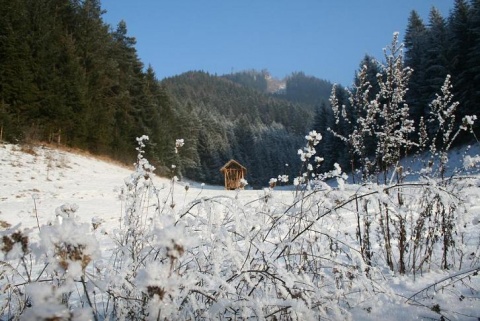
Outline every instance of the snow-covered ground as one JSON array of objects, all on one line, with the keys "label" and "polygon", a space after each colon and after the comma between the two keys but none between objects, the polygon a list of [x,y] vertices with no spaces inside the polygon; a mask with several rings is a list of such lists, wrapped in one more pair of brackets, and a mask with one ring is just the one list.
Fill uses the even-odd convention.
[{"label": "snow-covered ground", "polygon": [[[124,184],[124,180],[135,170],[133,165],[129,168],[105,161],[100,161],[92,156],[74,153],[48,147],[28,148],[15,145],[0,145],[0,220],[6,221],[13,225],[20,223],[25,227],[37,227],[37,218],[41,226],[55,219],[55,209],[66,203],[73,203],[79,206],[77,213],[82,221],[89,222],[96,217],[105,221],[107,227],[117,227],[119,220],[123,215],[119,195],[119,190]],[[177,181],[174,194],[176,206],[182,206],[199,197],[212,197],[220,194],[232,197],[241,197],[242,201],[249,202],[263,196],[264,192],[257,190],[228,191],[219,186],[209,186],[201,183]],[[170,179],[155,177],[154,182],[157,187],[169,188],[171,184]],[[291,197],[292,192],[282,191],[277,197]],[[189,189],[184,189],[187,184]]]},{"label": "snow-covered ground", "polygon": [[[0,221],[4,226],[21,224],[21,228],[35,229],[39,226],[50,224],[56,220],[56,208],[66,203],[78,205],[77,215],[84,223],[102,222],[103,245],[115,229],[119,228],[124,214],[123,203],[119,197],[120,189],[133,170],[110,162],[102,161],[90,156],[47,147],[28,148],[15,145],[0,145]],[[452,272],[437,270],[431,273],[414,277],[410,275],[402,276],[384,271],[387,277],[377,291],[385,291],[374,298],[366,296],[364,302],[353,308],[352,316],[353,320],[400,320],[421,319],[429,320],[440,319],[439,315],[422,305],[427,304],[423,299],[414,304],[405,301],[410,297],[430,284],[452,276]],[[195,200],[223,196],[239,200],[239,204],[253,204],[265,196],[266,191],[256,190],[226,191],[219,187],[214,187],[192,182],[175,182],[173,197],[170,193],[172,181],[168,179],[155,177],[154,182],[157,187],[166,189],[161,201],[167,205],[175,204],[175,208],[183,208]],[[456,311],[459,303],[468,301],[467,305],[462,307],[461,313],[450,313],[460,320],[480,320],[480,283],[478,274],[469,276],[470,285],[469,300],[458,296],[458,302],[446,302],[441,296],[436,304],[443,311]],[[464,220],[468,226],[469,237],[476,246],[475,261],[468,268],[479,266],[478,255],[480,240],[480,204],[478,187],[471,185],[468,191],[468,211]],[[294,200],[294,191],[278,190],[268,191],[270,204],[277,202],[286,206]],[[439,286],[421,293],[422,297],[428,296],[435,297],[437,291],[451,291],[451,289]],[[344,233],[354,233],[355,225],[352,217],[351,228]],[[338,196],[338,202],[343,201],[347,197]],[[460,156],[464,153],[459,151],[452,155]],[[359,186],[346,188],[358,189]]]}]

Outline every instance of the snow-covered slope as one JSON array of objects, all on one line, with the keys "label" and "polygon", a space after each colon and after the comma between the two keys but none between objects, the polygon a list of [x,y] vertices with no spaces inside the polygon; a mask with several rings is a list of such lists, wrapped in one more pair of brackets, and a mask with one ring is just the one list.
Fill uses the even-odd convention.
[{"label": "snow-covered slope", "polygon": [[20,223],[26,227],[37,226],[37,216],[41,226],[55,218],[55,208],[65,203],[77,203],[80,208],[80,214],[87,221],[98,215],[108,221],[113,221],[120,216],[120,203],[116,197],[115,188],[122,185],[123,178],[129,175],[130,170],[105,162],[98,161],[94,158],[45,147],[25,149],[15,145],[2,145],[0,149],[0,165],[2,169],[0,173],[0,219],[13,225]]},{"label": "snow-covered slope", "polygon": [[[134,170],[133,163],[130,169],[105,161],[99,161],[96,157],[43,146],[33,147],[21,147],[17,145],[0,145],[0,221],[5,221],[12,225],[20,223],[25,227],[37,227],[37,217],[41,226],[55,219],[55,209],[66,203],[73,203],[79,206],[77,214],[86,222],[90,222],[93,218],[97,217],[105,221],[107,226],[115,226],[122,214],[121,203],[119,199],[119,188],[124,185],[124,181]],[[248,202],[263,196],[263,191],[244,190],[240,191],[227,191],[220,187],[210,186],[193,182],[176,182],[175,204],[182,206],[196,198],[221,194],[233,197],[241,193],[243,201]],[[172,182],[168,179],[156,177],[154,181],[157,186],[168,188]],[[285,191],[282,197],[293,193]],[[189,189],[185,189],[188,183]]]}]

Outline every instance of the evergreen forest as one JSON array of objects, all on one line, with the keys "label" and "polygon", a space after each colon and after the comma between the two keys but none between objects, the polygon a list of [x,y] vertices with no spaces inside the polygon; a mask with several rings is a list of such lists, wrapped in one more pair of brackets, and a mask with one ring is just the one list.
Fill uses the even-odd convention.
[{"label": "evergreen forest", "polygon": [[[349,111],[349,118],[340,122],[335,119],[330,97],[334,85],[328,81],[309,76],[302,72],[295,72],[285,79],[283,86],[266,72],[253,70],[223,75],[213,75],[203,71],[190,71],[177,76],[159,80],[152,67],[144,65],[137,53],[135,37],[128,33],[127,22],[121,21],[115,26],[107,25],[102,18],[103,11],[99,0],[0,0],[0,140],[12,142],[48,142],[81,149],[128,163],[135,161],[136,136],[147,135],[151,138],[145,151],[161,176],[176,175],[200,182],[222,184],[223,178],[218,170],[230,159],[236,159],[248,169],[247,180],[254,188],[268,185],[269,179],[284,174],[294,176],[301,171],[297,151],[302,145],[306,134],[312,129],[322,134],[323,140],[316,150],[325,159],[321,169],[329,170],[335,162],[348,170],[359,160],[354,160],[336,133],[347,136],[359,115]],[[454,98],[460,102],[455,118],[459,123],[465,115],[477,115],[480,102],[480,0],[456,0],[449,17],[443,17],[434,7],[425,22],[415,10],[411,12],[404,35],[405,62],[412,70],[407,98],[411,119],[418,125],[430,112],[430,102],[436,97],[447,75],[451,75]],[[348,88],[335,87],[335,100],[348,111],[353,103],[347,98],[366,81],[372,86],[369,94],[373,98],[380,89],[378,83],[379,77],[385,77],[381,61],[367,54],[359,63],[358,75]],[[175,151],[175,139],[184,139],[185,145],[177,155]],[[426,124],[427,131],[433,132],[435,124]]]},{"label": "evergreen forest", "polygon": [[[425,22],[415,10],[411,11],[403,38],[403,47],[396,49],[403,58],[401,62],[409,71],[407,90],[404,103],[408,108],[409,117],[417,131],[412,132],[410,139],[419,143],[411,146],[409,153],[414,153],[421,143],[420,132],[424,132],[430,139],[436,139],[440,145],[439,137],[433,138],[435,132],[447,122],[446,115],[441,115],[443,122],[428,120],[434,113],[433,101],[442,94],[442,87],[448,75],[454,102],[458,102],[458,106],[451,116],[456,126],[461,126],[466,116],[480,116],[480,1],[455,0],[453,8],[447,17],[443,17],[435,7],[431,8],[428,18]],[[316,111],[312,128],[323,135],[324,141],[317,149],[318,153],[325,156],[325,161],[321,167],[322,171],[331,169],[335,161],[348,171],[356,170],[362,160],[358,156],[352,154],[352,145],[340,143],[342,139],[352,134],[357,120],[366,116],[364,112],[359,111],[358,106],[363,98],[367,103],[374,100],[382,89],[380,84],[388,84],[385,63],[390,57],[385,55],[382,62],[367,54],[361,61],[352,85],[347,88],[338,88],[332,97],[342,109],[345,117],[335,117],[331,104],[320,104]],[[378,165],[379,161],[374,149],[379,137],[366,137],[364,156],[368,156]],[[452,145],[469,144],[473,137],[478,137],[480,130],[478,122],[473,125],[474,136],[466,132],[461,132]],[[357,97],[365,91],[368,97]],[[383,125],[377,118],[377,126]]]}]

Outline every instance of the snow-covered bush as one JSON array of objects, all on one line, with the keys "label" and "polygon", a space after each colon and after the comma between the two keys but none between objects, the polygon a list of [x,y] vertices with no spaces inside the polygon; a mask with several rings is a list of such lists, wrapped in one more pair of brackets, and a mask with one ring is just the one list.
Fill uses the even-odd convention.
[{"label": "snow-covered bush", "polygon": [[78,207],[73,204],[66,204],[56,209],[57,221],[52,225],[47,225],[39,228],[40,241],[32,243],[30,235],[35,234],[30,230],[21,231],[19,226],[2,231],[2,268],[0,272],[2,279],[2,304],[0,308],[0,316],[9,320],[85,320],[93,315],[90,306],[85,304],[89,299],[86,281],[88,275],[87,268],[99,255],[98,245],[88,223],[79,223],[75,213]]},{"label": "snow-covered bush", "polygon": [[[472,203],[468,202],[469,197],[464,191],[464,187],[476,183],[474,178],[461,175],[462,168],[452,169],[448,157],[452,144],[460,131],[470,130],[477,116],[467,116],[459,126],[453,117],[458,104],[452,100],[450,75],[429,107],[430,114],[426,121],[422,118],[417,128],[409,116],[409,108],[404,99],[411,70],[403,65],[402,46],[397,44],[398,35],[394,34],[392,45],[385,52],[385,64],[377,79],[380,90],[373,99],[369,100],[372,85],[367,81],[367,67],[362,68],[358,76],[358,83],[349,94],[349,102],[357,120],[357,124],[352,124],[352,131],[347,135],[331,131],[349,146],[353,159],[360,167],[360,184],[349,186],[355,189],[345,203],[341,203],[341,210],[356,213],[356,237],[364,263],[373,267],[387,267],[394,273],[416,276],[434,270],[466,270],[465,275],[477,275],[479,261],[466,259],[470,256],[478,257],[478,239],[467,238],[472,228],[472,222],[465,221],[464,217]],[[348,122],[347,107],[338,105],[334,88],[330,102],[338,121]],[[375,154],[366,154],[368,137],[373,137],[376,145]],[[466,168],[474,167],[476,157],[465,158]],[[416,156],[407,158],[412,147],[416,150]],[[460,273],[463,282],[452,282],[447,284],[464,284],[464,274]],[[441,309],[431,309],[446,318]],[[430,123],[428,133],[424,122]],[[411,135],[417,129],[418,135]],[[411,139],[418,136],[418,142]]]}]

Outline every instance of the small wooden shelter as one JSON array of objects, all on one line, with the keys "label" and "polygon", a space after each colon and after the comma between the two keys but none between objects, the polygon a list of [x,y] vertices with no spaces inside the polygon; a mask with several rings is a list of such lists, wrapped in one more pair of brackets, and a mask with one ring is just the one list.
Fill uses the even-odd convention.
[{"label": "small wooden shelter", "polygon": [[244,185],[243,179],[244,180],[247,172],[246,168],[236,161],[232,159],[225,164],[220,170],[224,174],[225,182],[225,189],[230,190],[243,189]]}]

